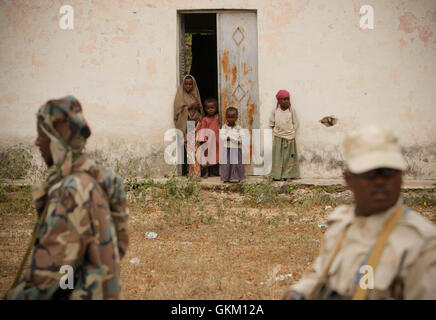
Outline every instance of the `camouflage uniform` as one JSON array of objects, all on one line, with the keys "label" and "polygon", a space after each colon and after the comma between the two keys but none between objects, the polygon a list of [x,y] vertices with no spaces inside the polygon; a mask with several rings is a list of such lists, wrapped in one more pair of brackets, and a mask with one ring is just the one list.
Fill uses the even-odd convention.
[{"label": "camouflage uniform", "polygon": [[[36,240],[29,268],[18,286],[10,291],[6,297],[12,299],[121,299],[120,260],[125,254],[128,243],[127,223],[128,213],[126,197],[121,178],[82,153],[86,140],[90,134],[90,130],[83,116],[80,104],[74,97],[68,96],[62,99],[49,101],[41,107],[37,115],[39,127],[50,137],[50,149],[54,164],[49,170],[49,175],[46,181],[33,191],[38,217],[46,208],[47,214]],[[70,265],[74,271],[74,289],[60,289],[60,278],[65,275],[59,272],[63,265]],[[54,121],[65,120],[69,123],[68,130],[69,142],[64,141],[54,127]]]},{"label": "camouflage uniform", "polygon": [[[303,295],[307,299],[350,299],[360,283],[362,273],[369,274],[359,268],[366,264],[367,260],[386,221],[399,209],[401,215],[384,247],[378,264],[373,275],[373,289],[368,290],[367,299],[436,299],[436,228],[433,224],[418,213],[403,206],[401,196],[397,203],[392,207],[384,212],[365,217],[354,215],[355,206],[340,206],[327,218],[328,228],[324,236],[320,252],[313,265],[305,274],[300,281],[291,287],[292,290]],[[396,140],[391,133],[383,129],[373,126],[355,132],[346,138],[345,145],[345,161],[349,171],[355,173],[362,173],[377,168],[385,167],[403,170],[407,167]],[[327,263],[340,236],[348,224],[349,226],[338,252],[334,258],[327,273]],[[317,286],[322,289],[314,295],[314,290]],[[323,273],[326,277],[324,282],[320,281]]]}]

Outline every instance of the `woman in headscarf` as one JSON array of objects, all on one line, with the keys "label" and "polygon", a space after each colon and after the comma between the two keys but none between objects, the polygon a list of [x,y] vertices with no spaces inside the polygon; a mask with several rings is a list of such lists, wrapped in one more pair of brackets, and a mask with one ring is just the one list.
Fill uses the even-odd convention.
[{"label": "woman in headscarf", "polygon": [[[182,165],[182,175],[186,175],[190,172],[194,172],[194,167],[195,159],[191,159],[189,169],[187,163],[187,157],[191,155],[186,153],[187,148],[187,121],[195,121],[194,128],[202,118],[204,116],[204,112],[201,101],[200,95],[197,84],[194,77],[191,75],[186,75],[183,80],[177,91],[174,102],[174,121],[175,127],[183,132],[184,138],[184,162]],[[192,141],[193,144],[189,150],[195,150],[195,141]]]}]

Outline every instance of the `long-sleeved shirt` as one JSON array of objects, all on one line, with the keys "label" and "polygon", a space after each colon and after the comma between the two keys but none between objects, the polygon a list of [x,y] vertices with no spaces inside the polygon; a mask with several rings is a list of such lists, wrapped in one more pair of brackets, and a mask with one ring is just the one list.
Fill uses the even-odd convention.
[{"label": "long-sleeved shirt", "polygon": [[[121,178],[84,155],[73,164],[73,173],[50,187],[47,199],[47,214],[37,238],[33,252],[30,266],[18,286],[8,292],[7,299],[121,299],[120,260],[127,250],[128,242],[128,232],[127,228],[128,212],[126,197],[122,184]],[[68,266],[72,268],[72,283],[69,279],[65,284],[74,286],[70,289],[61,287],[61,278],[65,276],[62,266]]]},{"label": "long-sleeved shirt", "polygon": [[275,107],[272,111],[269,121],[269,127],[273,128],[273,132],[274,136],[275,136],[290,140],[295,138],[297,130],[299,126],[295,110],[292,106],[291,110],[287,109],[283,111],[280,107]]},{"label": "long-sleeved shirt", "polygon": [[223,147],[232,148],[241,148],[244,138],[246,135],[246,130],[242,129],[239,125],[235,125],[234,127],[231,127],[226,124],[224,124],[220,130],[220,138]]}]

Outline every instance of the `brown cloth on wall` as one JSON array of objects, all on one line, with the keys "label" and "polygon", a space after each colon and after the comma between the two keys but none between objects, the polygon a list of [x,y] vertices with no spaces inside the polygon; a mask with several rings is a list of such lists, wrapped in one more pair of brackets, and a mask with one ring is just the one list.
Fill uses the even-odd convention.
[{"label": "brown cloth on wall", "polygon": [[[192,75],[186,75],[183,79],[177,91],[174,102],[174,121],[175,127],[183,132],[184,136],[184,140],[186,143],[187,125],[187,121],[195,121],[195,125],[201,120],[204,115],[204,112],[197,84],[195,79]],[[184,80],[189,76],[193,79],[193,88],[189,93],[184,90]],[[200,103],[200,108],[188,110],[188,106],[196,102]]]}]

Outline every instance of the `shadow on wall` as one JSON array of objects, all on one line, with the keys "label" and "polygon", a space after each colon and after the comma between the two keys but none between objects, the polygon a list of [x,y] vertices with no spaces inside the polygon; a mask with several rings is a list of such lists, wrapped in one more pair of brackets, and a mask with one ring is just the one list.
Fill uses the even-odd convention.
[{"label": "shadow on wall", "polygon": [[307,148],[301,148],[299,152],[299,159],[302,177],[317,178],[338,178],[342,176],[342,174],[344,163],[340,152],[325,151],[317,149],[313,151]]},{"label": "shadow on wall", "polygon": [[107,167],[111,169],[125,179],[130,177],[142,177],[145,175],[152,177],[165,177],[176,173],[176,167],[167,164],[164,160],[164,154],[165,146],[157,146],[151,147],[151,151],[146,154],[148,155],[138,155],[136,151],[124,150],[121,152],[113,152],[102,150],[91,150],[87,152],[91,158],[97,160]]},{"label": "shadow on wall", "polygon": [[406,173],[406,175],[414,178],[435,179],[436,177],[436,143],[425,146],[412,146],[403,148],[403,152],[408,166]]}]

